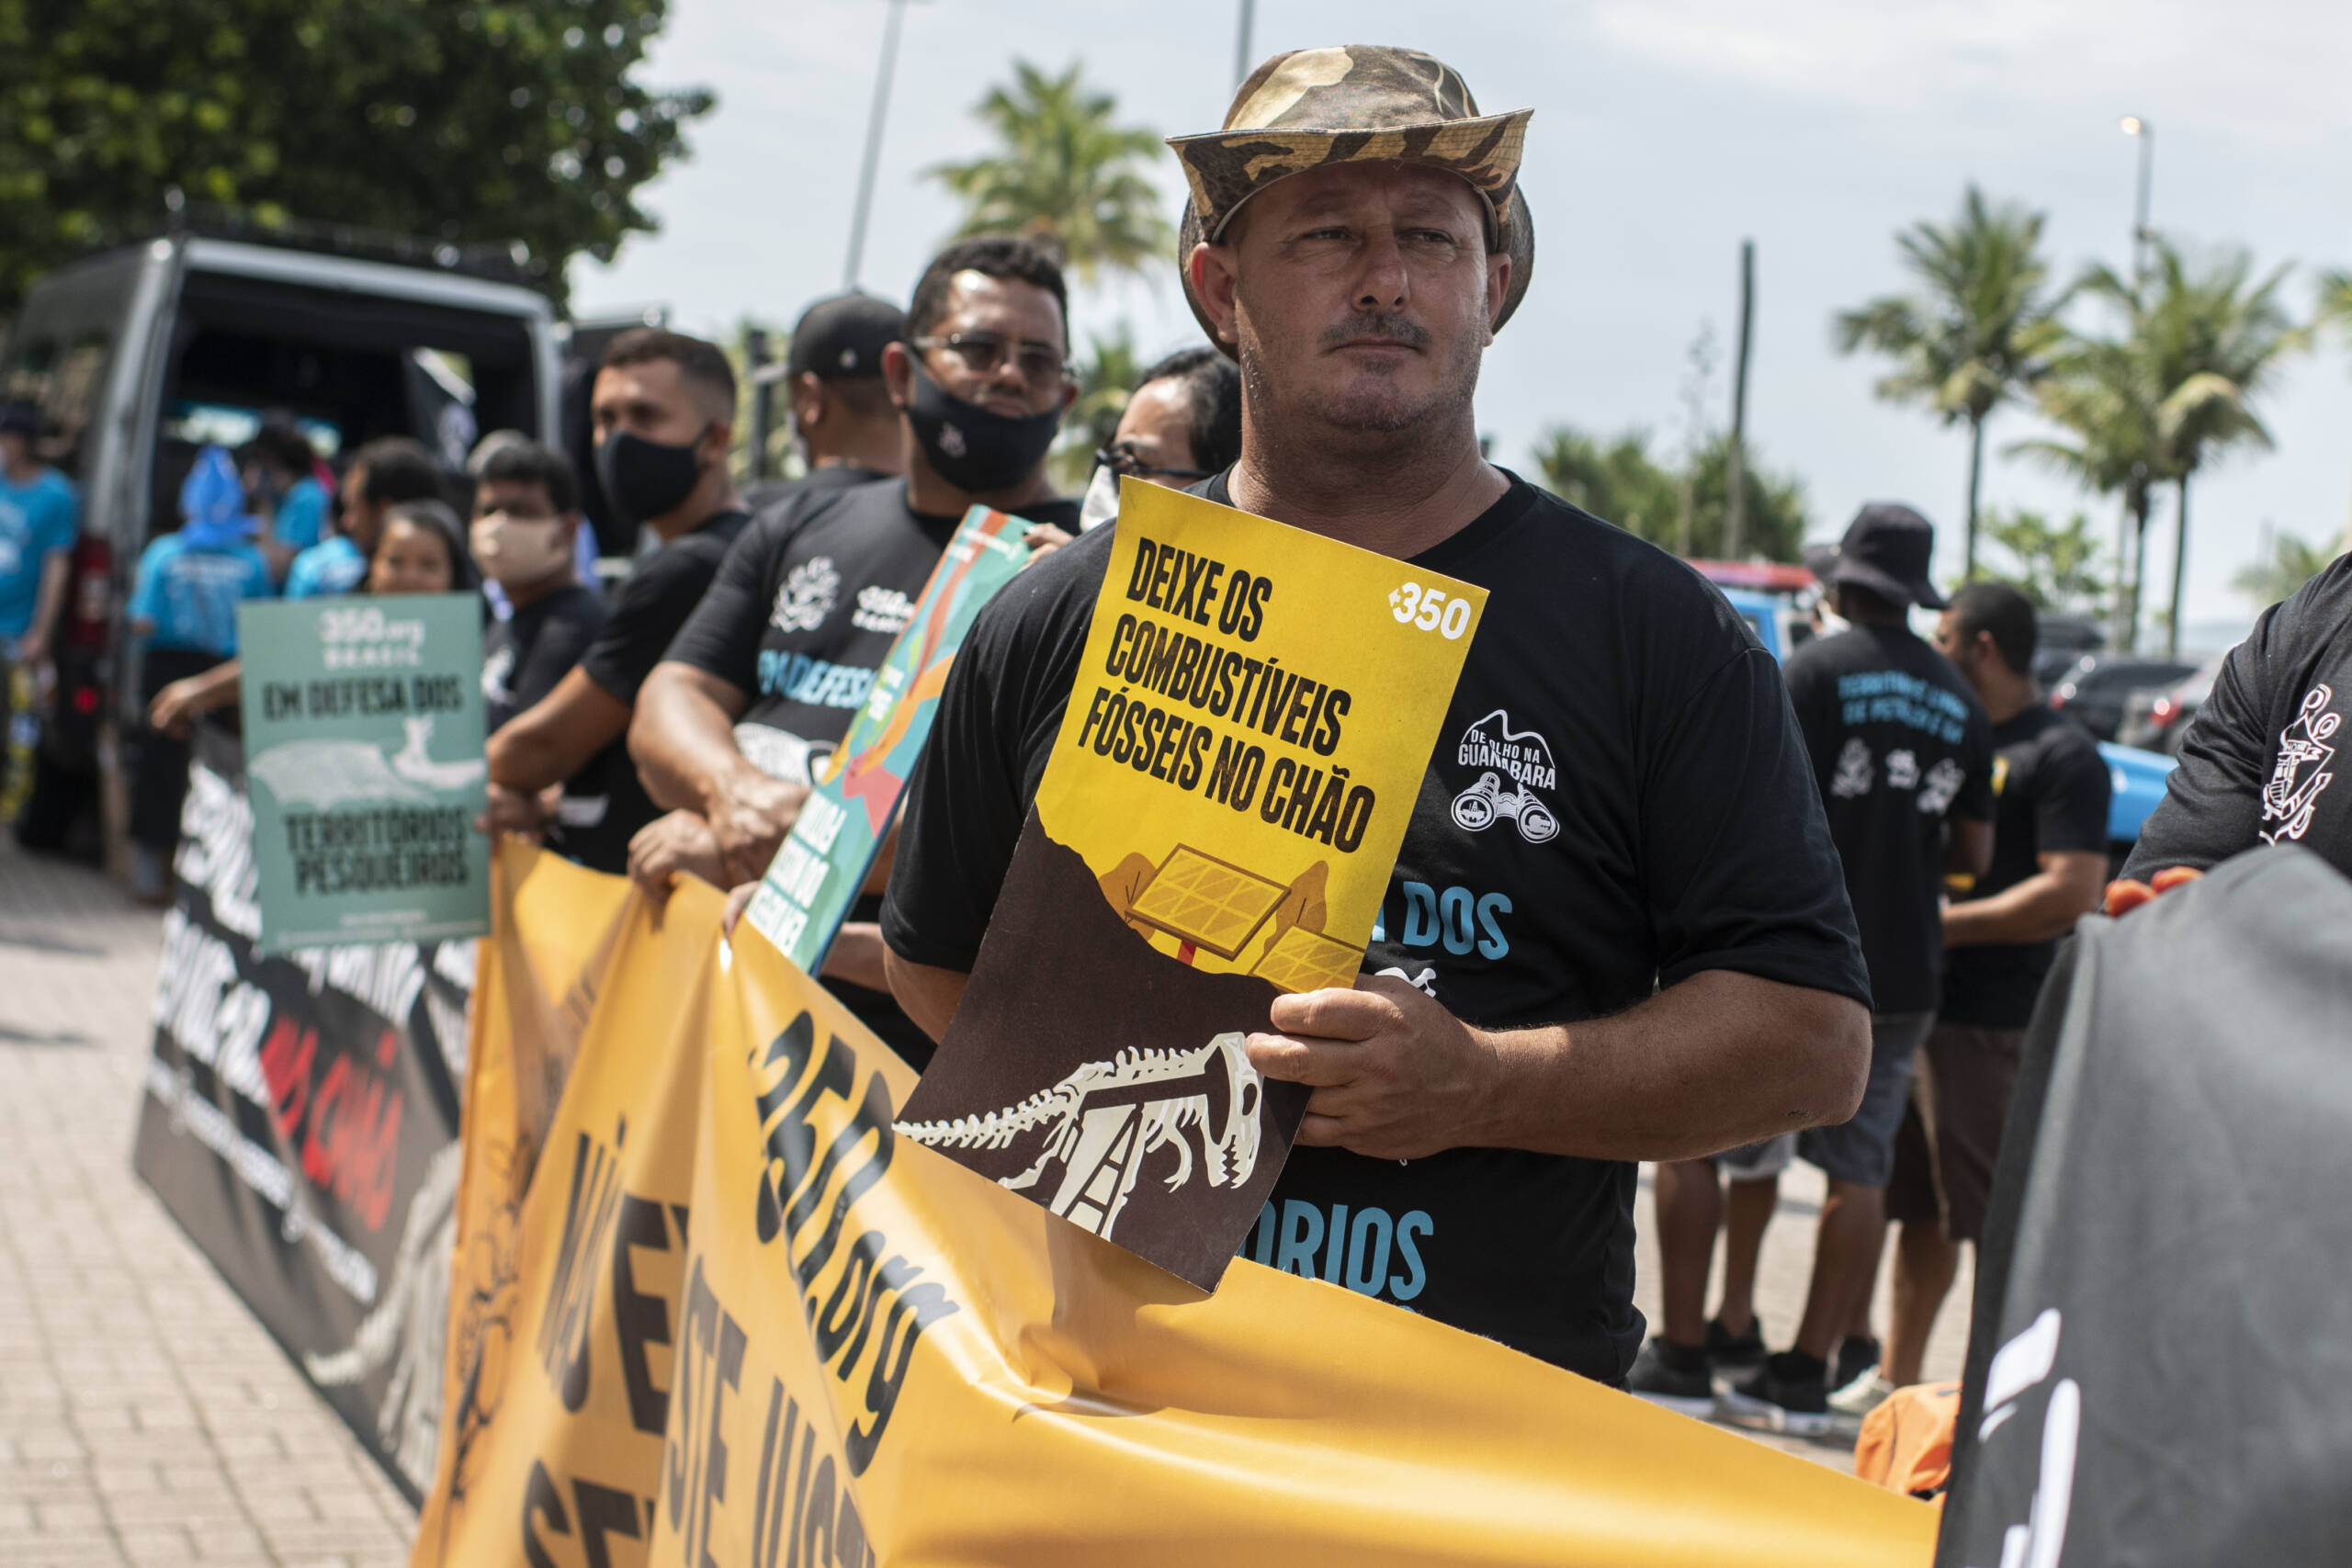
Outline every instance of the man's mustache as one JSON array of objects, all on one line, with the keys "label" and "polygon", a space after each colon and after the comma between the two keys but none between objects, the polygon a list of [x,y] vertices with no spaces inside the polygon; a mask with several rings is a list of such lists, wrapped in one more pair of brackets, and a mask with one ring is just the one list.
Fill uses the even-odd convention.
[{"label": "man's mustache", "polygon": [[1427,329],[1397,312],[1370,312],[1358,315],[1327,329],[1321,338],[1321,347],[1329,350],[1369,340],[1385,340],[1420,348],[1429,344],[1431,335]]}]

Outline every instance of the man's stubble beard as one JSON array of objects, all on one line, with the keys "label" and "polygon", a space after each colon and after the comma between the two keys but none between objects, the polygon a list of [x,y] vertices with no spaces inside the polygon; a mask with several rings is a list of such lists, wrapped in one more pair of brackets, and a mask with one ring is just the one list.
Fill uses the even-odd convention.
[{"label": "man's stubble beard", "polygon": [[1322,350],[1280,341],[1269,354],[1266,339],[1245,320],[1235,350],[1245,385],[1245,412],[1257,446],[1272,458],[1291,453],[1312,460],[1351,457],[1370,468],[1398,470],[1414,467],[1434,449],[1442,452],[1465,431],[1475,431],[1473,410],[1484,344],[1474,342],[1452,351],[1450,370],[1421,398],[1408,401],[1392,386],[1334,395],[1311,389],[1285,390],[1269,366],[1293,356],[1305,364]]}]

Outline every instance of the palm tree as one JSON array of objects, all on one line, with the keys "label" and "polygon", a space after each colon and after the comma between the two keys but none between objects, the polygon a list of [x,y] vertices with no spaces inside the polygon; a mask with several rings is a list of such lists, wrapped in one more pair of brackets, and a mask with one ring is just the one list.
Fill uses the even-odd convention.
[{"label": "palm tree", "polygon": [[2035,393],[2042,413],[2067,433],[2064,439],[2038,438],[2013,444],[2009,452],[2034,457],[2071,476],[2092,492],[2119,495],[2121,503],[2115,568],[2116,586],[2110,641],[2120,651],[2135,650],[2146,533],[2158,471],[2156,410],[2162,395],[2151,386],[2144,357],[2133,353],[2133,343],[2070,337],[2054,353]]},{"label": "palm tree", "polygon": [[1966,575],[1975,576],[1984,423],[1992,411],[2037,381],[2059,333],[2045,290],[2048,270],[2039,250],[2045,218],[2016,205],[1991,206],[1972,183],[1953,224],[1921,221],[1896,238],[1903,264],[1924,287],[1915,295],[1884,297],[1835,318],[1834,338],[1841,353],[1866,347],[1894,358],[1897,367],[1876,385],[1877,395],[1891,402],[1925,404],[1948,424],[1966,420],[1971,436],[1965,543]]},{"label": "palm tree", "polygon": [[2269,386],[2288,357],[2309,344],[2312,330],[2294,323],[2278,296],[2290,265],[2282,265],[2255,283],[2251,254],[2236,250],[2223,252],[2194,273],[2178,249],[2159,242],[2155,267],[2143,285],[2134,288],[2103,266],[2092,269],[2078,287],[2121,308],[2131,322],[2127,352],[2139,362],[2133,379],[2154,402],[2154,475],[2176,487],[2176,553],[2166,637],[2168,654],[2177,653],[2185,584],[2191,481],[2201,467],[2237,446],[2273,446],[2272,437],[2253,410],[2254,400]]},{"label": "palm tree", "polygon": [[[2314,326],[2324,328],[2332,327],[2352,337],[2352,270],[2339,270],[2324,274],[2321,276]],[[2340,548],[2352,550],[2352,525],[2347,525]]]},{"label": "palm tree", "polygon": [[2330,564],[2334,554],[2324,547],[2311,545],[2293,534],[2281,531],[2271,539],[2268,558],[2241,570],[2233,580],[2233,585],[2261,609],[2287,599]]},{"label": "palm tree", "polygon": [[1059,76],[1050,76],[1025,61],[1014,62],[1015,84],[991,89],[974,112],[1000,140],[999,151],[964,164],[943,164],[926,171],[966,202],[966,212],[957,234],[1015,231],[1050,242],[1082,280],[1091,284],[1101,267],[1134,273],[1165,261],[1173,247],[1173,229],[1160,209],[1159,191],[1130,165],[1159,155],[1161,140],[1148,128],[1115,126],[1116,98],[1082,88],[1076,62]]}]

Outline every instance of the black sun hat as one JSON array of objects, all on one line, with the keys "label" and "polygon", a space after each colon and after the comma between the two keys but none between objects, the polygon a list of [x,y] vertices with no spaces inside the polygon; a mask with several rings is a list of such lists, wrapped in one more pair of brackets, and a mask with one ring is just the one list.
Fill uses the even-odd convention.
[{"label": "black sun hat", "polygon": [[1863,505],[1837,547],[1810,547],[1805,552],[1805,563],[1824,586],[1849,581],[1899,604],[1914,603],[1936,611],[1949,607],[1949,601],[1936,590],[1928,576],[1934,543],[1934,526],[1916,510],[1899,503],[1876,502]]},{"label": "black sun hat", "polygon": [[1384,161],[1414,163],[1458,175],[1477,192],[1487,212],[1489,248],[1510,255],[1513,265],[1497,327],[1509,320],[1527,290],[1534,260],[1532,223],[1517,181],[1531,108],[1482,117],[1460,73],[1423,52],[1393,47],[1350,45],[1279,53],[1260,65],[1240,86],[1219,131],[1169,139],[1190,189],[1179,233],[1178,260],[1185,298],[1212,342],[1230,355],[1193,292],[1187,261],[1196,243],[1217,241],[1244,202],[1279,179],[1332,164]]}]

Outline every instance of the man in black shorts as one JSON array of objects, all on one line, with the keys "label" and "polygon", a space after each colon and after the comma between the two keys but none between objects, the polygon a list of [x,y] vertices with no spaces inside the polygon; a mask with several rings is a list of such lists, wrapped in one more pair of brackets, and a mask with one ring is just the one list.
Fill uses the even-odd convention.
[{"label": "man in black shorts", "polygon": [[[1516,176],[1527,111],[1481,118],[1460,76],[1424,54],[1350,47],[1276,56],[1245,82],[1221,132],[1174,141],[1188,174],[1184,288],[1210,336],[1239,359],[1245,386],[1242,457],[1197,490],[1211,499],[1484,585],[1490,594],[1419,798],[1358,987],[1280,997],[1249,1049],[1260,1071],[1315,1087],[1298,1140],[1272,1196],[1287,1231],[1380,1240],[1383,1262],[1346,1284],[1603,1382],[1620,1382],[1644,1334],[1633,1300],[1634,1161],[1690,1156],[1850,1114],[1864,1076],[1868,987],[1835,858],[1777,669],[1716,592],[1674,558],[1486,463],[1472,403],[1483,351],[1527,288],[1533,243]],[[985,610],[953,670],[910,795],[883,921],[893,988],[934,1035],[954,1014],[1066,707],[1116,525],[1091,531],[1014,580]],[[1520,813],[1453,813],[1510,754]]]},{"label": "man in black shorts", "polygon": [[[1946,872],[1982,875],[1991,856],[1991,750],[1984,712],[1957,671],[1908,628],[1909,605],[1945,606],[1928,579],[1934,532],[1926,519],[1905,505],[1867,505],[1817,570],[1850,630],[1804,644],[1787,660],[1786,678],[1861,936],[1872,998],[1871,1064],[1863,1100],[1850,1120],[1803,1133],[1795,1151],[1827,1176],[1806,1308],[1791,1349],[1775,1354],[1722,1397],[1732,1419],[1799,1434],[1828,1429],[1829,1359],[1871,1286],[1884,1237],[1883,1196],[1917,1053],[1933,1021],[1939,968],[1939,902]],[[1658,1342],[1661,1362],[1688,1355],[1690,1348]]]},{"label": "man in black shorts", "polygon": [[599,479],[632,531],[641,525],[662,540],[661,547],[639,562],[593,646],[546,696],[531,704],[492,736],[488,748],[494,811],[581,773],[603,755],[605,807],[600,818],[565,824],[565,842],[582,862],[616,873],[628,868],[635,844],[674,863],[699,848],[692,834],[662,830],[661,817],[622,748],[640,686],[705,592],[724,553],[747,521],[726,468],[737,397],[734,376],[723,352],[707,341],[646,327],[621,333],[608,346],[592,391]]},{"label": "man in black shorts", "polygon": [[1981,1242],[1996,1157],[2026,1030],[2060,940],[2098,906],[2105,882],[2111,780],[2093,737],[2079,723],[2047,706],[2030,671],[2038,626],[2031,602],[2006,584],[1977,583],[1959,591],[1939,625],[1938,647],[1974,690],[1991,722],[1995,829],[1991,868],[1970,885],[1954,886],[1942,912],[1943,984],[1938,1016],[1900,1134],[1886,1198],[1888,1219],[1900,1226],[1886,1361],[1876,1384],[1842,1403],[1862,1410],[1896,1388],[1918,1382],[1928,1337],[1956,1270],[1958,1244]]},{"label": "man in black shorts", "polygon": [[[908,428],[907,477],[795,497],[763,513],[738,538],[704,599],[648,681],[630,731],[630,749],[652,796],[707,836],[723,886],[754,880],[765,871],[818,772],[852,721],[952,534],[974,503],[1074,531],[1078,507],[1057,497],[1045,470],[1046,454],[1077,389],[1067,362],[1066,289],[1058,263],[1032,241],[1001,236],[958,241],[933,259],[914,291],[904,339],[885,352],[884,374]],[[826,969],[846,1002],[896,1046],[927,1060],[930,1040],[906,1024],[888,997],[870,910],[836,944]]]}]

